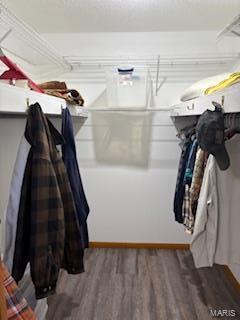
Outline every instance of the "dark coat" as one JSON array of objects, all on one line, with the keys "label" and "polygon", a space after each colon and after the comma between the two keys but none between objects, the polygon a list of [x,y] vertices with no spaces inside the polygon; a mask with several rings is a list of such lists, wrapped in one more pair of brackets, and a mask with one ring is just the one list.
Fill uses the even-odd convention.
[{"label": "dark coat", "polygon": [[69,181],[65,166],[56,145],[64,142],[62,137],[43,113],[39,104],[35,104],[29,108],[25,133],[26,138],[31,145],[23,180],[19,210],[13,266],[12,274],[16,281],[19,281],[23,276],[27,263],[30,262],[31,277],[35,286],[37,298],[43,298],[55,292],[56,284],[60,267],[65,268],[68,272],[73,274],[83,272],[83,250],[81,249],[80,232],[80,228],[76,213],[75,206]]},{"label": "dark coat", "polygon": [[89,208],[87,200],[85,194],[81,178],[78,164],[77,157],[74,135],[72,118],[68,108],[62,110],[62,136],[64,137],[65,143],[62,147],[62,154],[63,158],[67,171],[75,203],[77,215],[79,220],[81,232],[81,240],[83,248],[89,247],[89,241],[87,223],[86,221],[89,213]]}]

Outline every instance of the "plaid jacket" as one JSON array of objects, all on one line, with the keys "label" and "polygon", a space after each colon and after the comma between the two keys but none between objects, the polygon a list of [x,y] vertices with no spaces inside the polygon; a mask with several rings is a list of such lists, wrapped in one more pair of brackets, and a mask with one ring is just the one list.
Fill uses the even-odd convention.
[{"label": "plaid jacket", "polygon": [[23,297],[20,290],[17,286],[14,280],[5,267],[1,262],[0,265],[0,281],[3,286],[4,293],[6,304],[7,309],[5,318],[1,319],[2,320],[7,320],[5,319],[14,320],[37,320],[36,316],[32,310],[28,305],[26,300]]},{"label": "plaid jacket", "polygon": [[25,135],[31,146],[24,175],[19,209],[12,274],[16,281],[19,281],[23,276],[27,264],[30,260],[31,275],[35,287],[37,299],[42,298],[55,292],[58,275],[60,267],[65,268],[68,272],[73,274],[83,272],[83,250],[81,249],[80,230],[70,185],[65,167],[56,145],[63,143],[63,138],[43,113],[39,104],[34,104],[29,109]]}]

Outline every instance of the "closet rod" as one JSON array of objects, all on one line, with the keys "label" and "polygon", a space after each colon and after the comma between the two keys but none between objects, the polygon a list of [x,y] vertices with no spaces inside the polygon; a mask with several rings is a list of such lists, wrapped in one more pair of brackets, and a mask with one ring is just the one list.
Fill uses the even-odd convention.
[{"label": "closet rod", "polygon": [[[166,75],[161,74],[161,75],[160,79],[167,78],[166,81],[167,84],[175,84],[180,83],[184,84],[187,83],[189,87],[189,83],[193,83],[199,81],[200,78],[201,80],[201,76],[199,75],[194,75],[187,77],[183,78],[177,77],[173,77]],[[106,86],[106,78],[102,77],[89,77],[79,76],[77,79],[73,77],[65,77],[64,80],[66,81],[70,81],[73,83],[82,83],[86,82],[86,84],[91,84],[89,83],[96,84],[101,84]],[[156,80],[155,76],[153,77],[151,77],[151,80],[154,84]],[[211,76],[211,74],[208,75]]]},{"label": "closet rod", "polygon": [[[88,62],[98,63],[105,62],[113,62],[115,63],[119,61],[126,62],[134,62],[138,61],[143,62],[152,62],[150,61],[157,63],[158,55],[160,54],[157,54],[150,57],[140,56],[114,56],[91,56],[93,57],[85,56],[65,56],[63,57],[69,61],[76,62],[80,62],[82,61],[83,63]],[[212,61],[221,60],[226,61],[224,60],[229,59],[233,60],[239,58],[240,55],[238,53],[234,54],[230,54],[232,55],[227,54],[217,55],[217,56],[212,54],[203,56],[197,56],[199,55],[193,56],[165,56],[161,54],[161,61],[166,61],[170,62],[177,61],[194,61],[192,60],[201,61],[207,61],[205,60]]]},{"label": "closet rod", "polygon": [[238,60],[240,56],[239,54],[226,54],[222,55],[215,56],[211,55],[205,56],[185,57],[181,56],[169,57],[165,57],[161,55],[161,59],[159,59],[160,55],[149,57],[131,57],[127,56],[113,57],[97,56],[99,57],[71,56],[63,56],[66,60],[72,67],[72,72],[104,72],[104,69],[113,68],[117,65],[126,64],[132,64],[137,66],[135,67],[140,67],[146,65],[152,72],[157,73],[156,78],[160,77],[159,76],[159,70],[162,69],[162,70],[166,69],[170,72],[180,69],[185,72],[198,69],[199,70],[203,69],[207,71],[210,69],[217,70],[221,67],[226,69],[222,71],[224,71],[231,68]]},{"label": "closet rod", "polygon": [[[160,62],[158,67],[164,68],[168,67],[174,69],[182,67],[183,68],[197,67],[199,68],[219,66],[227,66],[237,62],[237,59],[232,59],[234,60],[217,61],[197,62],[197,61],[189,63],[174,63],[168,62],[170,63],[164,63]],[[104,62],[98,63],[88,63],[81,62],[79,61],[78,63],[74,62],[68,61],[71,65],[73,69],[74,70],[78,70],[82,71],[83,69],[92,68],[99,69],[108,68],[112,68],[116,67],[116,65],[126,64],[126,61],[122,61],[114,63],[113,62],[109,63],[102,63]],[[143,62],[142,65],[156,69],[157,69],[158,65],[157,63],[151,63]],[[130,64],[133,64],[136,68],[142,66],[139,64],[136,63],[138,62],[131,61]]]},{"label": "closet rod", "polygon": [[149,108],[145,109],[137,108],[133,109],[115,108],[114,109],[108,108],[97,108],[85,107],[84,109],[90,112],[112,112],[110,113],[119,112],[139,112],[160,112],[171,111],[176,108],[175,107],[167,108],[160,107],[158,108]]},{"label": "closet rod", "polygon": [[[184,72],[184,74],[181,74],[181,77],[185,77],[185,73],[187,74],[191,74],[196,73],[205,75],[207,71],[208,72],[214,71],[215,72],[219,72],[219,66],[217,67],[213,67],[197,68],[193,68],[189,69],[185,68],[178,69],[174,68],[170,69],[165,69],[160,67],[159,69],[163,72],[174,76],[175,73],[180,73]],[[98,69],[100,68],[92,69],[94,68],[89,69],[83,68],[85,69],[78,68],[80,69],[74,69],[73,67],[73,72],[72,70],[71,74],[78,75],[81,77],[81,75],[85,76],[86,75],[90,75],[88,76],[95,75],[105,77],[105,70],[103,69]],[[149,68],[149,72],[155,73],[157,70],[157,68]],[[225,65],[220,69],[223,69],[223,67],[226,71],[227,69]],[[232,67],[232,64],[228,64],[228,66]]]}]

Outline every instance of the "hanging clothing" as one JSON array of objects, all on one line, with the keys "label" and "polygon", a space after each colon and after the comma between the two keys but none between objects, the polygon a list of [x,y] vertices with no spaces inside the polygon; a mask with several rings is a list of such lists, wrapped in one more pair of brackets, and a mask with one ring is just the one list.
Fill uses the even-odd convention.
[{"label": "hanging clothing", "polygon": [[231,140],[226,142],[226,147],[231,159],[231,165],[227,171],[221,171],[217,165],[215,158],[210,154],[205,171],[198,203],[194,231],[192,241],[190,246],[196,267],[204,267],[211,266],[215,263],[222,264],[229,264],[233,263],[240,264],[239,235],[240,217],[239,210],[240,188],[240,138],[236,137]]},{"label": "hanging clothing", "polygon": [[17,224],[19,207],[23,178],[28,156],[30,149],[30,145],[24,136],[23,136],[19,145],[17,156],[15,164],[11,181],[9,199],[7,207],[6,215],[5,234],[5,245],[4,258],[4,262],[8,270],[12,271],[13,260],[15,243]]},{"label": "hanging clothing", "polygon": [[182,214],[183,202],[185,190],[184,178],[186,170],[187,163],[189,156],[189,155],[193,141],[189,138],[186,138],[183,144],[182,149],[181,155],[179,163],[177,180],[176,184],[174,200],[174,206],[175,220],[180,223],[183,223],[183,218]]},{"label": "hanging clothing", "polygon": [[89,208],[88,204],[83,187],[78,164],[77,160],[77,156],[75,142],[74,137],[72,117],[68,108],[62,109],[62,135],[66,143],[62,145],[62,152],[63,160],[65,164],[67,171],[73,195],[75,203],[77,215],[79,220],[82,247],[86,249],[89,245],[89,241],[87,223],[87,219],[89,212]]},{"label": "hanging clothing", "polygon": [[17,282],[22,278],[28,262],[30,262],[31,275],[35,288],[37,300],[55,292],[58,275],[60,267],[64,267],[69,273],[76,274],[84,271],[83,264],[83,250],[81,250],[80,231],[73,198],[70,185],[65,167],[56,145],[64,143],[63,138],[43,113],[40,105],[37,103],[29,107],[26,127],[25,136],[31,147],[28,157],[23,180],[17,225],[17,229],[12,273],[14,278]]},{"label": "hanging clothing", "polygon": [[[22,295],[21,291],[18,287],[14,280],[4,265],[0,261],[0,283],[3,284],[3,289],[6,306],[6,317],[1,319],[2,320],[33,320],[37,319],[36,316],[32,310],[28,305],[26,300],[25,299]],[[2,309],[2,304],[1,302],[1,311]]]},{"label": "hanging clothing", "polygon": [[196,157],[193,173],[191,186],[190,189],[190,196],[191,210],[194,217],[196,216],[197,207],[198,203],[198,200],[201,188],[204,172],[206,166],[208,154],[200,148],[199,148],[197,152]]},{"label": "hanging clothing", "polygon": [[186,228],[186,233],[191,233],[192,228],[194,219],[192,213],[191,209],[190,194],[190,188],[192,181],[193,172],[195,163],[196,155],[198,146],[197,139],[194,139],[190,150],[186,168],[184,178],[185,189],[183,201],[182,213],[183,219],[183,223]]},{"label": "hanging clothing", "polygon": [[192,234],[194,230],[195,219],[197,207],[198,199],[201,187],[202,180],[204,172],[206,161],[206,155],[207,153],[203,151],[199,148],[196,154],[196,157],[193,172],[191,170],[191,184],[186,184],[185,187],[185,192],[183,209],[183,213],[184,221],[183,223],[185,226],[186,233]]},{"label": "hanging clothing", "polygon": [[191,149],[190,150],[188,159],[184,176],[184,183],[189,185],[190,187],[192,180],[193,172],[195,163],[196,155],[198,146],[197,139],[194,139],[193,137],[193,141],[191,145]]},{"label": "hanging clothing", "polygon": [[[230,113],[224,114],[224,124],[225,128],[231,129],[235,129],[238,134],[240,131],[240,114],[239,112],[237,113]],[[225,131],[225,138],[226,136],[226,129]]]},{"label": "hanging clothing", "polygon": [[[7,307],[5,294],[4,289],[4,287],[1,275],[2,271],[0,269],[0,320],[4,320],[7,319]],[[1,265],[1,261],[0,263]]]},{"label": "hanging clothing", "polygon": [[190,191],[189,186],[187,183],[185,186],[185,191],[183,205],[183,210],[182,208],[183,216],[183,223],[185,227],[186,232],[190,234],[192,234],[192,231],[194,223],[194,219],[191,208],[190,195]]}]

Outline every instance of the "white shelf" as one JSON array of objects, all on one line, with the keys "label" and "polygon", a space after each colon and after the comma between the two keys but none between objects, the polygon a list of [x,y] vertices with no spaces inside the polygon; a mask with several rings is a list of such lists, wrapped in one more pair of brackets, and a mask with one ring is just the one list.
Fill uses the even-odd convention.
[{"label": "white shelf", "polygon": [[13,86],[6,84],[0,83],[0,114],[7,114],[11,115],[18,114],[25,114],[27,109],[27,100],[28,98],[29,104],[33,104],[37,102],[41,105],[43,112],[50,115],[61,115],[62,109],[68,107],[70,111],[73,116],[88,118],[88,111],[82,107],[76,106],[71,106],[67,105],[65,100],[57,97],[51,96],[26,89]]},{"label": "white shelf", "polygon": [[240,84],[235,84],[235,85],[213,94],[205,96],[201,96],[195,99],[184,102],[174,106],[171,114],[172,117],[195,116],[202,114],[206,109],[214,110],[214,108],[211,101],[215,101],[222,104],[222,97],[224,97],[224,103],[223,108],[225,113],[233,113],[240,112]]},{"label": "white shelf", "polygon": [[[28,25],[13,13],[8,8],[4,3],[4,1],[0,0],[0,41],[3,37],[4,39],[1,44],[3,48],[8,50],[15,55],[30,63],[34,65],[54,65],[59,68],[63,70],[71,70],[71,67],[65,60],[57,51],[54,47],[50,45],[50,44]],[[8,34],[9,31],[11,31],[7,37],[5,38],[4,34]]]}]

